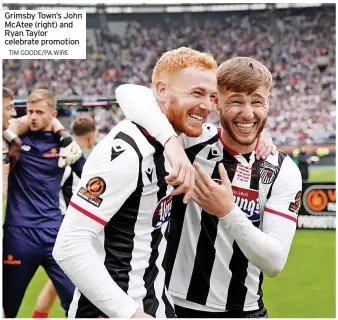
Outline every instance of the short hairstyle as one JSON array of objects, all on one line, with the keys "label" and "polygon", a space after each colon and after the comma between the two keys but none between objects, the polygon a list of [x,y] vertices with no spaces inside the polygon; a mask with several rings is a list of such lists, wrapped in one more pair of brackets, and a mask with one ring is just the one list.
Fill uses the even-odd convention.
[{"label": "short hairstyle", "polygon": [[218,88],[227,90],[235,92],[244,92],[250,94],[254,92],[258,87],[264,84],[267,86],[268,90],[270,90],[272,86],[272,76],[270,71],[260,62],[252,58],[248,57],[235,57],[226,61],[219,66],[216,73],[217,79]]},{"label": "short hairstyle", "polygon": [[36,89],[32,91],[28,97],[27,102],[28,103],[35,103],[41,101],[46,101],[49,107],[51,107],[53,111],[54,110],[56,109],[56,99],[51,91],[50,91],[46,89]]},{"label": "short hairstyle", "polygon": [[153,84],[163,76],[171,76],[184,69],[188,67],[195,67],[199,68],[203,70],[212,70],[216,71],[217,67],[217,63],[211,55],[207,53],[197,51],[190,48],[185,47],[181,47],[164,53],[157,62],[153,70],[152,77],[152,82]]},{"label": "short hairstyle", "polygon": [[76,136],[83,136],[87,134],[96,130],[96,124],[94,119],[88,116],[79,116],[75,121],[72,127],[73,134]]},{"label": "short hairstyle", "polygon": [[2,91],[3,90],[2,98],[7,98],[14,99],[14,92],[10,89],[6,87],[3,87]]}]

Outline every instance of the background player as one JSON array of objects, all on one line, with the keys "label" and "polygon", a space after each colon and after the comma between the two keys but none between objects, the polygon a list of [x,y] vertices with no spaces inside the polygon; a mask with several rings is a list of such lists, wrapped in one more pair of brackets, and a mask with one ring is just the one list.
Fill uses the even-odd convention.
[{"label": "background player", "polygon": [[[73,139],[75,140],[80,147],[82,151],[92,149],[96,140],[97,132],[95,122],[90,116],[82,116],[77,118],[72,126]],[[48,280],[38,296],[36,304],[32,318],[47,318],[53,304],[56,298],[57,294],[56,290],[51,280]],[[61,184],[62,186],[60,191],[59,202],[61,214],[65,214],[71,198],[80,180],[76,173],[72,171],[70,166],[67,166],[63,175]]]},{"label": "background player", "polygon": [[[8,143],[16,141],[19,147],[21,144],[21,140],[17,138],[17,136],[10,133],[9,137],[7,131],[7,141],[4,135],[5,141],[3,138],[2,145],[2,153],[3,157],[2,168],[2,175],[3,179],[2,190],[3,208],[4,208],[7,198],[8,179],[8,175],[10,170],[10,158],[8,148]],[[2,87],[2,101],[3,115],[2,120],[3,132],[3,136],[8,128],[9,124],[9,120],[16,117],[16,112],[14,106],[14,93],[8,88]],[[5,317],[4,310],[2,310],[3,317]]]},{"label": "background player", "polygon": [[[284,267],[295,231],[302,185],[299,170],[292,160],[281,152],[264,160],[255,160],[254,150],[257,143],[257,138],[266,123],[269,106],[269,94],[272,84],[271,73],[259,61],[249,58],[231,58],[217,69],[218,96],[215,100],[220,116],[222,129],[218,130],[210,124],[204,125],[202,135],[197,138],[189,138],[182,134],[182,140],[190,161],[195,163],[199,173],[196,177],[196,186],[192,198],[196,204],[189,202],[186,206],[181,199],[174,199],[173,209],[176,213],[171,219],[168,247],[168,279],[169,291],[173,296],[178,317],[210,318],[215,317],[268,317],[262,299],[262,271],[269,276],[276,276]],[[117,89],[117,95],[121,106],[128,118],[139,123],[152,133],[163,129],[168,123],[159,108],[155,108],[154,99],[149,89],[130,85]],[[139,119],[133,115],[136,93],[142,104],[138,103],[135,114],[142,115]],[[172,181],[169,176],[167,182],[175,185],[177,181]],[[227,170],[232,186],[229,181],[223,164]],[[211,212],[215,217],[206,214]]]},{"label": "background player", "polygon": [[[27,115],[30,129],[27,134],[20,136],[22,141],[21,156],[9,178],[8,186],[9,190],[4,228],[3,249],[3,306],[7,317],[15,317],[18,311],[26,289],[37,268],[42,265],[55,285],[65,310],[68,309],[74,290],[74,286],[58,266],[52,256],[52,249],[62,220],[58,199],[61,181],[64,169],[59,168],[60,132],[55,135],[52,131],[52,122],[56,114],[55,98],[50,91],[43,89],[37,89],[30,94],[27,101]],[[85,159],[81,157],[71,168],[80,176]],[[13,131],[20,131],[25,125],[18,120],[14,119],[13,126]],[[67,135],[61,133],[61,137],[69,140]],[[71,148],[78,154],[82,154],[77,152],[76,148]]]},{"label": "background player", "polygon": [[16,112],[14,106],[14,94],[11,89],[3,87],[2,89],[3,123],[2,122],[3,130],[3,141],[2,145],[3,163],[2,169],[3,183],[2,196],[3,194],[3,206],[6,201],[7,197],[8,175],[10,171],[14,168],[17,161],[20,155],[21,140],[12,131],[8,129],[10,119],[16,117]]}]

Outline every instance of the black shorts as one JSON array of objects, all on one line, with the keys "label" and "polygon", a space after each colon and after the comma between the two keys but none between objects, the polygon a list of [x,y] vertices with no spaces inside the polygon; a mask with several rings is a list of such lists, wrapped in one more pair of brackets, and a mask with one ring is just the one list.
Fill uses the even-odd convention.
[{"label": "black shorts", "polygon": [[175,305],[175,312],[178,318],[268,318],[268,314],[267,309],[263,308],[259,310],[251,311],[238,311],[216,312],[209,312],[190,309]]}]

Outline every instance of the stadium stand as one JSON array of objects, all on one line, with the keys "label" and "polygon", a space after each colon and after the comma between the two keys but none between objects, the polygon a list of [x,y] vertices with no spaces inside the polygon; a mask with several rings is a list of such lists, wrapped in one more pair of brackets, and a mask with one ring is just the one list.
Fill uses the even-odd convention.
[{"label": "stadium stand", "polygon": [[[313,8],[295,8],[234,12],[204,12],[179,14],[171,13],[109,14],[102,12],[99,20],[95,14],[87,16],[87,60],[6,60],[3,65],[4,85],[12,88],[18,97],[25,97],[34,87],[47,87],[53,90],[58,97],[79,96],[83,98],[95,96],[113,96],[115,88],[122,83],[149,84],[153,64],[163,52],[179,46],[187,46],[212,53],[219,63],[234,56],[252,56],[263,62],[273,74],[275,85],[272,92],[270,114],[268,126],[276,145],[321,144],[334,143],[336,135],[335,130],[335,12],[330,5]],[[106,124],[99,124],[104,127],[110,127],[122,114],[118,113],[114,121],[110,115]],[[100,119],[106,119],[101,114]]]}]

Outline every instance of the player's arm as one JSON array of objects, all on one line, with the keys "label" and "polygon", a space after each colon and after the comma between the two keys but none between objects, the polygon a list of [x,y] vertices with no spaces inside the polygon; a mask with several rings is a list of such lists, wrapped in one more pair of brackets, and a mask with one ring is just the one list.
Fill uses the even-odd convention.
[{"label": "player's arm", "polygon": [[165,152],[172,166],[172,169],[169,176],[166,177],[167,182],[174,186],[180,186],[171,193],[177,195],[182,193],[186,193],[184,199],[185,204],[191,198],[194,182],[195,172],[184,150],[184,139],[179,139],[176,133],[167,118],[162,112],[151,90],[144,86],[129,84],[124,84],[116,88],[116,97],[119,104],[128,119],[138,124],[145,129],[157,140],[165,147]]},{"label": "player's arm", "polygon": [[256,158],[257,160],[262,159],[266,159],[270,154],[273,155],[276,153],[277,149],[275,144],[273,143],[272,138],[269,132],[265,129],[263,129],[257,140],[257,143],[255,148],[256,154]]},{"label": "player's arm", "polygon": [[131,318],[140,306],[114,282],[93,246],[93,240],[104,232],[104,228],[110,220],[136,188],[138,179],[139,167],[139,159],[134,149],[122,140],[114,140],[114,145],[119,146],[117,150],[124,151],[112,160],[110,151],[113,146],[108,150],[106,144],[98,145],[87,159],[78,188],[78,192],[73,195],[58,235],[53,252],[54,258],[70,279],[87,298],[98,308],[109,317]]},{"label": "player's arm", "polygon": [[[82,151],[78,144],[73,140],[70,134],[66,131],[64,127],[58,119],[54,118],[52,121],[52,131],[56,134],[60,141],[60,145],[59,160],[58,164],[61,168],[72,164],[76,162],[82,155]],[[28,115],[18,118],[11,119],[9,122],[9,131],[18,136],[19,136],[29,133],[29,124]]]},{"label": "player's arm", "polygon": [[117,100],[126,117],[130,120],[138,124],[145,129],[164,146],[167,141],[173,136],[177,136],[177,135],[167,118],[162,112],[151,90],[144,86],[128,84],[118,86],[115,92]]},{"label": "player's arm", "polygon": [[20,153],[22,144],[21,139],[9,128],[4,131],[3,132],[3,138],[7,141],[9,146],[8,149],[8,153],[10,161],[10,167],[9,172],[11,172],[14,168],[16,164],[20,157]]},{"label": "player's arm", "polygon": [[80,158],[82,154],[82,151],[80,147],[72,137],[65,129],[61,122],[57,118],[53,118],[51,124],[52,122],[52,130],[58,138],[60,142],[60,148],[58,166],[61,168],[71,165],[77,162]]},{"label": "player's arm", "polygon": [[9,128],[12,132],[18,136],[20,136],[26,134],[29,130],[29,124],[28,117],[27,115],[22,117],[10,119],[9,122]]},{"label": "player's arm", "polygon": [[220,173],[222,180],[222,186],[215,183],[203,170],[200,166],[196,165],[198,174],[196,178],[197,189],[193,198],[195,202],[208,212],[218,217],[221,224],[229,234],[233,236],[237,243],[248,260],[268,276],[273,277],[282,271],[285,265],[295,232],[297,220],[297,214],[299,207],[298,199],[302,188],[301,176],[297,166],[293,163],[291,159],[287,158],[283,163],[279,174],[272,188],[271,198],[267,201],[264,213],[262,230],[254,226],[239,207],[233,203],[233,199],[231,186],[224,167],[220,166]]}]

